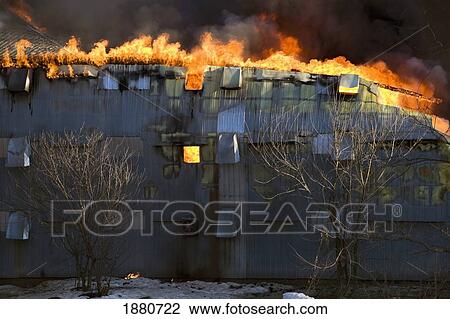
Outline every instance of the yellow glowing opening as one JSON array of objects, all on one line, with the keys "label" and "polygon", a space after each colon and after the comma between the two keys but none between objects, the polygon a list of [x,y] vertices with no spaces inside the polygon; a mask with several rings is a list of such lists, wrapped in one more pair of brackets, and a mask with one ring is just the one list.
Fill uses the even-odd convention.
[{"label": "yellow glowing opening", "polygon": [[185,146],[183,147],[184,159],[184,163],[191,164],[198,164],[201,162],[200,155],[200,146]]},{"label": "yellow glowing opening", "polygon": [[339,89],[339,93],[344,94],[353,95],[357,95],[359,92],[359,88],[358,86],[354,87],[346,87],[340,86]]}]

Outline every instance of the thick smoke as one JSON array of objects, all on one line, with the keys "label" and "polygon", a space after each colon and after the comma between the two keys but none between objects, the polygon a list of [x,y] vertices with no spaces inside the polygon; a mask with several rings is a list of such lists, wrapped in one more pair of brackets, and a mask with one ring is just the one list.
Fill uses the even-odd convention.
[{"label": "thick smoke", "polygon": [[[202,32],[211,31],[215,36],[223,39],[238,38],[246,41],[248,56],[260,56],[270,48],[278,46],[277,32],[298,38],[303,49],[302,56],[305,60],[312,58],[325,59],[343,55],[356,63],[365,63],[408,36],[433,20],[426,12],[441,11],[442,2],[437,0],[235,0],[214,1],[208,0],[78,0],[74,1],[46,0],[0,0],[12,3],[23,2],[29,9],[31,15],[37,24],[46,28],[50,34],[62,41],[73,35],[79,37],[86,48],[101,39],[108,39],[111,45],[116,45],[142,34],[156,35],[165,32],[171,35],[172,40],[181,41],[186,48],[195,46]],[[442,46],[430,28],[417,35],[381,56],[394,70],[436,81],[439,95],[444,96],[447,90],[446,73],[438,64],[446,64],[434,55],[435,50],[442,50]],[[441,40],[446,38],[446,34],[440,34]]]},{"label": "thick smoke", "polygon": [[[308,56],[322,58],[345,54],[358,63],[379,53],[421,25],[420,16],[416,0],[277,0],[230,0],[222,1],[200,0],[83,0],[71,1],[49,0],[7,0],[11,2],[25,2],[30,9],[31,14],[38,24],[46,27],[50,33],[65,38],[72,35],[80,37],[87,46],[100,39],[109,39],[114,45],[143,33],[152,34],[167,32],[176,40],[193,45],[202,31],[206,29],[213,30],[224,36],[241,36],[259,43],[269,42],[264,38],[272,33],[257,32],[255,25],[262,22],[255,18],[262,14],[273,15],[273,21],[278,29],[301,40]],[[407,53],[412,50],[406,45],[398,49]]]}]

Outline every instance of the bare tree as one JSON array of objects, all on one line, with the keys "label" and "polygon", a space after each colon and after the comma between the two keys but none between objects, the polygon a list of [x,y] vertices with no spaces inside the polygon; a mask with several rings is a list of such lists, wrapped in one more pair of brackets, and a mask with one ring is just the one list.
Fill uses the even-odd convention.
[{"label": "bare tree", "polygon": [[[65,225],[65,235],[57,240],[73,258],[78,279],[77,285],[85,291],[94,291],[100,296],[108,293],[112,275],[124,253],[123,242],[117,237],[99,236],[95,226],[88,229],[83,221],[94,218],[103,225],[116,225],[124,217],[117,214],[117,206],[126,200],[134,199],[137,194],[143,175],[138,172],[137,164],[133,160],[133,155],[125,145],[115,145],[110,138],[106,138],[100,132],[88,133],[81,130],[77,132],[66,132],[62,134],[44,133],[34,138],[31,143],[32,155],[32,166],[11,173],[16,189],[15,205],[22,205],[23,209],[40,217],[41,222],[55,225],[64,221],[66,217],[62,211],[53,210],[53,219],[49,222],[47,217],[53,201],[67,201],[66,209],[76,209],[81,215],[77,223]],[[97,212],[89,209],[93,201],[102,201],[102,215],[91,216]]]},{"label": "bare tree", "polygon": [[[381,111],[381,106],[375,103],[364,105],[354,97],[344,96],[333,90],[322,112],[304,112],[305,107],[291,106],[272,109],[270,115],[261,115],[255,132],[250,134],[250,142],[256,159],[272,172],[270,178],[256,182],[266,185],[282,180],[278,185],[284,185],[266,200],[271,200],[290,194],[296,194],[314,203],[329,203],[339,208],[347,204],[374,203],[378,196],[382,196],[386,186],[406,173],[414,163],[413,151],[430,132],[429,117],[394,107]],[[347,220],[330,211],[330,230],[316,229],[322,233],[315,260],[307,260],[298,254],[299,258],[313,268],[312,282],[314,282],[322,271],[334,269],[343,294],[348,287],[351,280],[357,278],[358,270],[363,269],[358,257],[358,249],[360,241],[370,239],[367,233],[353,232]],[[333,257],[324,261],[320,258],[324,246],[330,242],[334,243]],[[357,224],[363,220],[354,220]],[[356,215],[358,219],[362,216]]]}]

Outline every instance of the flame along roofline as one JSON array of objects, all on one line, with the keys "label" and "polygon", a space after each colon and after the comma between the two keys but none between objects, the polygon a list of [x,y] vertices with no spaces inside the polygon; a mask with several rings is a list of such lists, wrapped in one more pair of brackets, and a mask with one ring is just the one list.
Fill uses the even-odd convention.
[{"label": "flame along roofline", "polygon": [[[58,78],[81,77],[97,77],[98,72],[105,70],[109,72],[111,68],[116,68],[127,67],[131,72],[148,71],[154,71],[156,73],[175,71],[175,76],[181,78],[185,78],[188,70],[186,66],[172,66],[161,64],[109,64],[99,67],[89,64],[79,64],[67,65],[66,64],[56,66],[62,72]],[[255,73],[258,80],[296,80],[300,82],[315,82],[319,77],[338,78],[344,75],[348,75],[351,73],[345,73],[338,75],[333,75],[322,73],[308,73],[296,70],[287,71],[264,68],[249,67],[229,66],[217,66],[211,65],[206,67],[204,72],[220,69],[229,68],[240,68],[243,70],[253,70],[260,73]],[[366,83],[372,83],[380,87],[385,89],[414,97],[420,98],[436,104],[442,103],[442,99],[426,97],[419,93],[409,90],[379,83],[375,81],[368,80],[360,76]],[[87,75],[80,72],[75,72],[75,75],[69,75],[68,72],[70,68],[80,70],[80,68],[90,71]],[[46,70],[41,65],[30,69],[39,69]],[[16,69],[14,67],[1,69]]]},{"label": "flame along roofline", "polygon": [[[219,66],[209,65],[205,68],[205,72],[216,69],[231,68],[239,68],[243,70],[249,70],[262,71],[262,73],[257,75],[261,80],[265,79],[272,80],[287,80],[290,78],[293,80],[298,80],[301,82],[308,82],[316,80],[319,77],[339,78],[343,75],[347,75],[351,73],[343,73],[339,75],[332,75],[324,73],[308,73],[296,70],[287,71],[265,68],[231,66]],[[182,78],[186,76],[188,68],[184,66],[172,66],[161,64],[109,64],[99,67],[89,64],[79,64],[77,65],[71,65],[72,67],[76,66],[87,67],[91,69],[102,70],[107,70],[113,67],[122,67],[126,66],[128,68],[135,67],[138,72],[140,67],[147,67],[151,70],[155,71],[168,70],[177,70]],[[358,76],[368,83],[372,83],[389,90],[428,100],[433,103],[439,104],[442,103],[442,99],[436,98],[430,98],[416,92],[394,86],[384,84],[366,79],[364,77]],[[68,67],[68,65],[58,65],[63,68]],[[42,69],[42,67],[38,67],[37,69]],[[283,75],[290,75],[288,76],[281,76]]]},{"label": "flame along roofline", "polygon": [[[205,73],[209,70],[227,68],[229,67],[234,68],[239,68],[249,70],[262,71],[258,76],[261,80],[265,79],[282,80],[291,78],[303,82],[308,82],[322,76],[333,78],[338,78],[344,75],[349,75],[352,73],[343,73],[339,75],[332,75],[324,73],[308,73],[297,70],[285,71],[287,70],[279,70],[267,68],[247,67],[243,67],[230,65],[228,66],[219,66],[209,65],[205,67]],[[135,67],[137,72],[139,68],[148,67],[150,70],[171,69],[179,71],[183,70],[181,77],[186,77],[188,68],[184,66],[157,64],[109,64],[99,67],[89,64],[74,64],[72,65],[62,64],[55,67],[61,68],[74,67],[85,67],[91,70],[103,70],[116,67]],[[366,79],[358,75],[362,79],[369,83],[373,83],[383,88],[416,97],[425,99],[433,103],[440,104],[443,100],[436,98],[429,98],[419,93],[409,90],[384,84],[374,81]],[[38,69],[45,69],[43,66],[33,67],[31,68]],[[77,77],[84,77],[80,73]],[[63,73],[61,77],[65,77]],[[290,75],[288,76],[281,76],[283,75]]]},{"label": "flame along roofline", "polygon": [[[297,70],[285,71],[266,68],[245,67],[227,66],[217,66],[212,65],[205,67],[204,73],[214,70],[226,68],[239,68],[243,70],[253,70],[257,79],[262,80],[295,80],[306,83],[309,82],[316,81],[318,77],[338,78],[344,75],[350,75],[346,73],[338,75],[334,75],[314,73],[307,73]],[[74,65],[71,67],[79,66],[89,68],[89,70],[108,70],[116,68],[127,67],[129,71],[138,72],[148,68],[148,71],[152,71],[156,73],[161,72],[171,73],[175,71],[177,77],[184,78],[187,76],[188,68],[184,66],[171,66],[160,64],[107,64],[101,67],[97,67],[89,64],[84,64],[82,65]],[[427,97],[419,93],[409,90],[379,83],[374,81],[368,80],[358,75],[358,77],[362,79],[367,83],[374,84],[381,88],[401,94],[420,99],[431,104],[442,104],[442,99],[431,97],[433,98]],[[61,65],[57,68],[67,68],[67,65]],[[83,77],[83,74],[79,74],[78,77]],[[91,72],[89,72],[88,78],[90,76]]]}]

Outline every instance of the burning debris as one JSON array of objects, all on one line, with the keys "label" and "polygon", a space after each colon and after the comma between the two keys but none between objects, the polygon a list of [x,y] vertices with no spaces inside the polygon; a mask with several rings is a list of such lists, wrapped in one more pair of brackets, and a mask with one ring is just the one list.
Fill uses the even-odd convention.
[{"label": "burning debris", "polygon": [[123,278],[126,280],[131,280],[141,278],[141,274],[138,272],[134,272],[136,273],[130,273],[126,276]]}]

